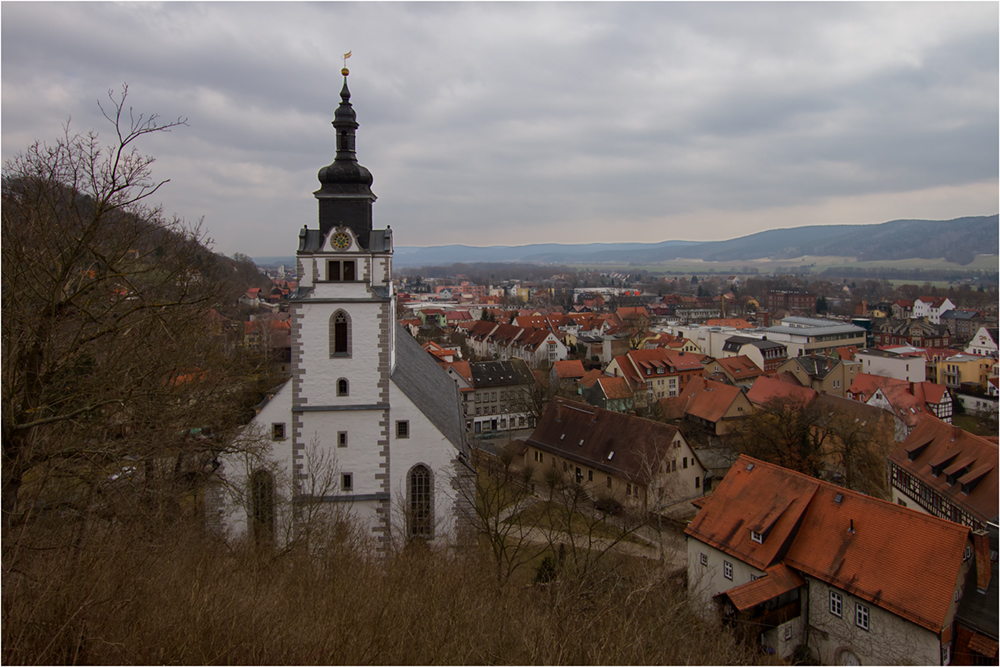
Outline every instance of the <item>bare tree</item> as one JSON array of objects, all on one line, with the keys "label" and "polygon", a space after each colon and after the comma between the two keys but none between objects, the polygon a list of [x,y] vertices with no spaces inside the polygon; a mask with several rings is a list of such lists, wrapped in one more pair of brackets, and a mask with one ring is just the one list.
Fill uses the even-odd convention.
[{"label": "bare tree", "polygon": [[[74,135],[67,129],[53,145],[36,143],[3,166],[2,244],[3,392],[2,506],[4,534],[27,510],[19,502],[26,475],[31,472],[36,496],[44,482],[54,483],[53,470],[98,481],[122,467],[125,457],[151,460],[177,444],[182,431],[212,423],[221,429],[235,422],[231,399],[240,394],[239,383],[232,382],[233,371],[206,330],[206,315],[222,285],[214,255],[201,245],[199,232],[146,203],[166,182],[152,178],[152,159],[135,148],[141,138],[186,124],[183,118],[164,123],[155,115],[138,114],[126,105],[127,87],[118,94],[109,91],[110,106],[102,110],[112,129],[112,140],[104,146],[95,132]],[[77,486],[72,494],[83,497],[90,493]]]}]

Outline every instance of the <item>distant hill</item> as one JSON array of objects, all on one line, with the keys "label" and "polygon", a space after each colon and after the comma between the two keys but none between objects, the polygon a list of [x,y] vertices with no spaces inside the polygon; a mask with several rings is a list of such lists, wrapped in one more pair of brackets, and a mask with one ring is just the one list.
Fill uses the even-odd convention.
[{"label": "distant hill", "polygon": [[[513,262],[551,264],[581,264],[626,263],[653,264],[679,259],[701,259],[707,261],[735,261],[761,259],[785,259],[806,256],[853,256],[859,261],[883,261],[909,259],[942,259],[963,265],[971,263],[978,254],[995,254],[1000,244],[1000,215],[963,217],[951,220],[897,220],[873,225],[823,225],[771,230],[729,240],[705,242],[669,241],[650,243],[536,244],[518,246],[500,246],[480,247],[461,245],[422,247],[399,246],[395,249],[394,264],[398,268],[484,262]],[[254,259],[259,265],[294,264],[294,257],[262,257]]]}]

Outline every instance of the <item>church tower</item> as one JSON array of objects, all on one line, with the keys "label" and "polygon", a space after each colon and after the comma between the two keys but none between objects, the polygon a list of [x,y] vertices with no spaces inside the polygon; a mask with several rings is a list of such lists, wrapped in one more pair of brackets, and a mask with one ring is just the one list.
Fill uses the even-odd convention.
[{"label": "church tower", "polygon": [[[332,123],[336,132],[336,158],[318,172],[320,188],[313,193],[318,202],[318,227],[300,229],[296,261],[299,286],[290,299],[291,347],[291,378],[261,410],[255,420],[258,431],[271,431],[273,461],[269,469],[246,470],[249,503],[244,514],[229,521],[231,530],[247,530],[256,535],[295,535],[299,508],[307,501],[347,510],[355,519],[370,526],[374,538],[384,546],[394,539],[447,540],[454,536],[457,501],[453,480],[468,472],[468,452],[456,384],[396,322],[392,280],[392,230],[372,228],[372,174],[356,161],[356,114],[351,103],[345,67],[341,99]],[[333,463],[332,480],[328,469],[321,489],[311,465],[318,457]],[[277,491],[280,479],[291,479],[288,492]],[[285,509],[273,505],[285,501]]]}]

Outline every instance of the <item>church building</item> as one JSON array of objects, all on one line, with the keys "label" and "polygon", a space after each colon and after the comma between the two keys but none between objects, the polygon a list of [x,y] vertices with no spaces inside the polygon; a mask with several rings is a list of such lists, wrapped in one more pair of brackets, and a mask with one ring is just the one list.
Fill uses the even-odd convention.
[{"label": "church building", "polygon": [[262,407],[246,432],[246,445],[225,460],[223,473],[230,499],[221,518],[231,536],[244,533],[282,545],[301,533],[304,523],[319,512],[352,519],[369,528],[381,548],[416,538],[442,543],[453,538],[461,499],[457,481],[469,473],[469,455],[457,386],[396,320],[392,280],[393,230],[372,228],[372,174],[356,160],[355,147],[357,123],[344,68],[341,101],[332,123],[336,132],[336,159],[318,172],[318,228],[303,227],[299,232],[297,256],[298,288],[290,299],[291,345],[291,377]]}]

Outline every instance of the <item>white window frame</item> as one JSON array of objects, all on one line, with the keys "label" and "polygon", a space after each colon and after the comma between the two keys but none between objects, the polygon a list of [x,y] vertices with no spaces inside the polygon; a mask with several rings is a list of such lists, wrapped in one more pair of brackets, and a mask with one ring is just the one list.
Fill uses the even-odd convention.
[{"label": "white window frame", "polygon": [[843,613],[843,596],[838,592],[834,591],[830,591],[830,596],[829,600],[830,606],[830,613],[835,616],[842,617]]},{"label": "white window frame", "polygon": [[725,578],[732,581],[734,577],[733,576],[733,563],[724,560],[723,565],[723,573]]},{"label": "white window frame", "polygon": [[761,533],[751,530],[751,540],[756,543],[761,544],[763,543],[763,536]]},{"label": "white window frame", "polygon": [[856,603],[856,617],[855,615],[856,626],[866,631],[870,631],[870,611],[869,607],[860,603]]},{"label": "white window frame", "polygon": [[353,492],[353,474],[348,472],[349,473],[341,473],[341,490],[346,493]]},{"label": "white window frame", "polygon": [[700,563],[703,567],[708,565],[708,555],[705,553],[701,553],[700,556]]}]

